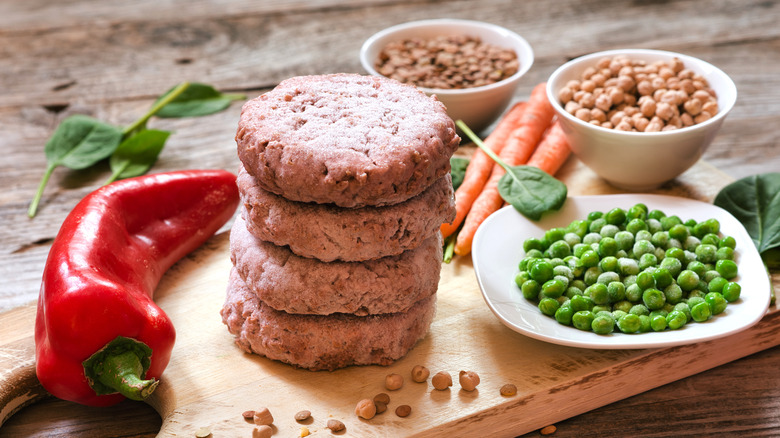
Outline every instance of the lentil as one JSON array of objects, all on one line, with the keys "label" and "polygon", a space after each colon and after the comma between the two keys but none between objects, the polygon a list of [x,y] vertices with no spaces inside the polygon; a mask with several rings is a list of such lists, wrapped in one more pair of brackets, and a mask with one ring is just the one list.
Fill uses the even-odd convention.
[{"label": "lentil", "polygon": [[592,67],[587,68],[578,80],[569,81],[557,94],[565,110],[579,119],[608,129],[639,132],[656,132],[682,128],[710,120],[718,111],[716,94],[705,79],[684,66],[678,57],[667,62],[659,61],[649,64],[641,60],[633,60],[625,56],[599,59],[596,66],[610,66],[599,71]]},{"label": "lentil", "polygon": [[387,77],[418,86],[437,89],[459,89],[483,86],[498,82],[515,74],[520,66],[516,53],[512,50],[484,43],[477,37],[461,36],[440,36],[429,39],[413,38],[389,43],[381,51],[375,65],[376,71]]},{"label": "lentil", "polygon": [[303,421],[308,420],[311,416],[311,412],[307,410],[303,410],[298,412],[297,412],[294,417],[296,421]]},{"label": "lentil", "polygon": [[541,435],[550,435],[556,432],[557,428],[553,425],[548,425],[541,429],[540,432]]},{"label": "lentil", "polygon": [[380,414],[386,411],[387,409],[387,404],[379,401],[374,401],[374,403],[376,407],[376,414]]},{"label": "lentil", "polygon": [[517,394],[517,389],[516,385],[512,384],[504,384],[500,389],[500,394],[503,396],[513,396]]},{"label": "lentil", "polygon": [[344,423],[338,420],[334,419],[329,419],[327,422],[326,427],[333,432],[339,432],[345,430],[345,426]]},{"label": "lentil", "polygon": [[384,403],[385,404],[389,404],[390,402],[390,398],[388,394],[384,393],[379,393],[373,397],[373,401],[376,402]]},{"label": "lentil", "polygon": [[401,405],[397,407],[395,412],[398,417],[407,417],[411,412],[411,407],[408,405]]}]

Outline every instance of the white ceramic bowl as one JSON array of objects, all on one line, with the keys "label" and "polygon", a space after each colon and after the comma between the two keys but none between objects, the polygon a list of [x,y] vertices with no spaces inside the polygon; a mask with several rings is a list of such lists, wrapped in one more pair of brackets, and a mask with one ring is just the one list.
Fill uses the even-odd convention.
[{"label": "white ceramic bowl", "polygon": [[363,67],[369,74],[381,76],[373,67],[383,48],[389,43],[414,37],[423,38],[431,38],[444,35],[465,35],[479,38],[485,43],[514,50],[517,54],[520,65],[518,71],[512,76],[494,84],[464,89],[436,89],[417,87],[430,95],[435,95],[446,106],[449,116],[454,120],[462,119],[474,132],[480,132],[496,120],[506,109],[511,102],[521,78],[530,68],[534,59],[533,51],[527,41],[515,33],[505,28],[484,22],[456,19],[433,19],[405,23],[390,27],[375,34],[365,41],[360,52],[360,59]]},{"label": "white ceramic bowl", "polygon": [[[569,61],[553,72],[547,83],[547,94],[561,122],[563,130],[574,154],[598,175],[617,188],[633,191],[645,191],[654,189],[683,173],[699,160],[716,135],[727,115],[735,104],[737,93],[735,84],[723,71],[704,61],[682,54],[664,51],[640,49],[622,49],[594,53]],[[717,95],[718,113],[706,122],[675,130],[658,132],[626,132],[600,127],[584,122],[564,110],[558,98],[558,92],[569,80],[577,79],[588,66],[594,66],[600,58],[617,55],[653,62],[659,60],[669,60],[676,57],[682,60],[684,66],[703,76]]]}]

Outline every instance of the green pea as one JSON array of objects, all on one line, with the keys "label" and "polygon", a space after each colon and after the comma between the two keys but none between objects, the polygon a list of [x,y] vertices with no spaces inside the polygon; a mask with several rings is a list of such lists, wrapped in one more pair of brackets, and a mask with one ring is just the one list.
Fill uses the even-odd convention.
[{"label": "green pea", "polygon": [[639,230],[635,235],[635,243],[643,240],[650,242],[652,238],[652,234],[650,231],[646,230]]},{"label": "green pea", "polygon": [[652,274],[654,278],[656,286],[654,287],[661,289],[665,288],[670,285],[674,282],[674,278],[668,269],[662,267],[658,267]]},{"label": "green pea", "polygon": [[673,330],[679,329],[687,323],[687,318],[685,314],[678,310],[674,310],[668,314],[666,318],[666,322],[668,327]]},{"label": "green pea", "polygon": [[619,281],[613,281],[607,284],[607,289],[608,299],[610,303],[616,303],[625,300],[625,291],[626,289],[623,283]]},{"label": "green pea", "polygon": [[687,270],[682,270],[677,278],[677,283],[683,291],[690,291],[696,288],[698,284],[699,280],[699,276],[693,271]]},{"label": "green pea", "polygon": [[572,280],[582,275],[585,269],[583,265],[581,260],[577,257],[573,256],[568,256],[565,260],[566,265],[569,269],[573,276]]},{"label": "green pea", "polygon": [[561,324],[568,325],[572,325],[572,318],[574,314],[574,311],[570,305],[563,304],[555,311],[554,318]]},{"label": "green pea", "polygon": [[587,287],[584,293],[586,296],[590,296],[594,303],[600,305],[607,304],[609,301],[608,291],[606,285],[602,283],[596,283]]},{"label": "green pea", "polygon": [[654,253],[645,253],[640,256],[638,264],[639,269],[644,270],[650,267],[656,266],[658,263],[658,259]]},{"label": "green pea", "polygon": [[649,227],[645,221],[641,219],[633,219],[626,224],[625,230],[635,235],[641,230],[647,231]]},{"label": "green pea", "polygon": [[530,274],[526,271],[519,271],[515,276],[514,280],[516,284],[519,288],[521,288],[523,283],[528,280],[530,279]]},{"label": "green pea", "polygon": [[559,279],[552,278],[554,279],[549,280],[542,285],[541,291],[542,295],[548,298],[557,298],[563,295],[567,287],[567,283],[565,283]]},{"label": "green pea", "polygon": [[618,267],[618,273],[624,276],[637,275],[640,271],[640,269],[637,261],[634,259],[626,257],[622,257],[617,259]]},{"label": "green pea", "polygon": [[566,243],[570,248],[572,251],[574,246],[582,241],[581,237],[574,233],[568,232],[563,237],[562,241]]},{"label": "green pea", "polygon": [[734,258],[734,249],[727,247],[719,247],[716,252],[716,259],[719,260],[733,260]]},{"label": "green pea", "polygon": [[736,249],[736,241],[734,237],[730,236],[723,236],[720,241],[719,246],[719,247],[723,248],[724,247],[728,247],[732,249]]},{"label": "green pea", "polygon": [[579,243],[572,246],[572,255],[578,258],[582,257],[582,254],[586,251],[591,250],[590,246],[587,244],[581,243]]},{"label": "green pea", "polygon": [[711,233],[709,233],[701,237],[701,243],[704,244],[709,244],[718,247],[720,242],[720,238],[715,234]]},{"label": "green pea", "polygon": [[576,312],[581,311],[590,311],[595,305],[594,301],[590,297],[584,295],[576,295],[570,299],[572,309]]},{"label": "green pea", "polygon": [[628,313],[633,305],[632,304],[632,303],[626,300],[622,300],[624,301],[620,301],[613,304],[613,316],[616,311],[627,313]]},{"label": "green pea", "polygon": [[695,248],[694,252],[696,255],[696,259],[701,262],[706,264],[709,263],[714,263],[718,260],[716,256],[717,251],[717,247],[713,245],[709,244],[700,244]]},{"label": "green pea", "polygon": [[662,226],[664,231],[669,231],[673,226],[682,224],[682,220],[676,215],[665,217],[658,219]]},{"label": "green pea", "polygon": [[628,313],[638,315],[649,315],[649,310],[646,305],[641,304],[637,304],[633,306],[632,306]]},{"label": "green pea", "polygon": [[572,317],[572,323],[574,327],[581,330],[588,331],[592,331],[592,323],[595,318],[595,315],[591,311],[587,310],[581,310],[575,312]]},{"label": "green pea", "polygon": [[686,302],[686,303],[690,309],[691,308],[697,304],[705,302],[704,297],[695,296],[693,297],[689,297]]},{"label": "green pea", "polygon": [[587,234],[589,226],[589,221],[585,220],[573,220],[566,228],[567,233],[572,233],[576,235],[581,239]]},{"label": "green pea", "polygon": [[557,241],[562,240],[565,233],[565,229],[555,227],[557,228],[552,228],[546,231],[545,230],[544,239],[551,244]]},{"label": "green pea", "polygon": [[655,219],[647,219],[646,222],[648,229],[651,233],[655,234],[656,232],[665,231],[659,221]]},{"label": "green pea", "polygon": [[561,276],[566,278],[566,282],[568,287],[568,283],[574,279],[574,274],[568,263],[563,265],[553,266],[553,272],[554,278]]},{"label": "green pea", "polygon": [[695,305],[691,308],[691,315],[693,320],[697,322],[703,322],[709,320],[712,316],[712,312],[710,307],[707,302],[703,302]]},{"label": "green pea", "polygon": [[618,249],[619,250],[623,250],[627,251],[633,248],[634,240],[634,234],[625,230],[617,232],[614,236]]},{"label": "green pea", "polygon": [[587,219],[588,221],[592,221],[602,217],[603,216],[603,212],[599,211],[593,211],[589,213],[588,212]]},{"label": "green pea", "polygon": [[597,282],[598,278],[603,272],[598,266],[596,266],[587,269],[584,274],[583,279],[588,286]]},{"label": "green pea", "polygon": [[648,218],[651,219],[661,220],[661,218],[666,217],[666,216],[664,212],[660,210],[655,209],[648,212]]},{"label": "green pea", "polygon": [[581,295],[583,294],[583,290],[575,286],[568,286],[564,294],[564,296],[565,296],[570,299],[577,295]]},{"label": "green pea", "polygon": [[640,258],[643,254],[654,253],[656,247],[648,240],[637,240],[634,244],[633,249],[633,253],[635,258]]},{"label": "green pea", "polygon": [[705,295],[704,300],[709,306],[711,310],[713,315],[717,315],[723,312],[726,308],[728,303],[722,294],[717,292],[710,292]]},{"label": "green pea", "polygon": [[682,302],[675,305],[674,304],[673,310],[676,310],[682,312],[686,317],[689,322],[692,318],[690,311],[690,306],[686,303]]},{"label": "green pea", "polygon": [[616,225],[610,224],[606,224],[608,225],[603,226],[599,232],[599,234],[603,237],[609,237],[614,238],[614,237],[620,230],[620,228]]},{"label": "green pea", "polygon": [[[703,276],[700,276],[700,280],[704,281],[707,285],[713,280],[713,279],[722,277],[720,273],[715,270],[706,270]],[[706,287],[704,290],[708,290]],[[704,267],[708,266],[710,265],[704,265],[706,266]]]},{"label": "green pea", "polygon": [[679,285],[675,283],[673,283],[664,288],[664,294],[666,298],[666,303],[676,304],[680,302],[682,298],[683,292]]},{"label": "green pea", "polygon": [[583,267],[588,268],[596,267],[600,260],[599,256],[597,252],[592,250],[589,250],[584,252],[580,258]]},{"label": "green pea", "polygon": [[594,333],[603,335],[611,333],[614,331],[615,321],[611,315],[609,316],[603,314],[595,317],[591,324],[591,328]]},{"label": "green pea", "polygon": [[663,307],[665,303],[665,296],[663,292],[657,289],[653,288],[649,288],[644,290],[642,296],[642,300],[644,304],[647,308],[652,310],[659,309]]},{"label": "green pea", "polygon": [[655,280],[652,274],[646,271],[643,271],[638,274],[636,279],[636,283],[639,288],[643,291],[647,289],[655,287]]},{"label": "green pea", "polygon": [[595,305],[591,311],[592,311],[597,317],[600,312],[607,312],[611,314],[612,310],[610,305],[607,304],[603,305]]},{"label": "green pea", "polygon": [[685,256],[684,252],[681,248],[677,247],[667,247],[665,255],[665,258],[673,258],[677,259],[681,262],[685,261]]},{"label": "green pea", "polygon": [[707,271],[706,266],[701,262],[697,260],[689,263],[687,265],[686,269],[690,270],[696,273],[699,277],[703,277]]},{"label": "green pea", "polygon": [[653,245],[657,248],[664,248],[668,245],[669,237],[668,232],[660,231],[661,232],[656,232],[652,234],[652,236],[650,240]]},{"label": "green pea", "polygon": [[531,278],[535,280],[541,284],[549,280],[553,277],[553,267],[548,260],[540,259],[536,262],[529,265],[529,271]]},{"label": "green pea", "polygon": [[717,219],[711,218],[695,224],[693,227],[693,231],[696,236],[700,238],[708,234],[712,234],[717,235],[720,230],[720,224]]},{"label": "green pea", "polygon": [[633,314],[628,314],[623,316],[617,320],[617,326],[620,331],[624,333],[636,333],[640,329],[641,323],[639,315]]},{"label": "green pea", "polygon": [[550,298],[543,298],[538,305],[539,310],[544,314],[549,316],[553,316],[560,306],[557,300]]},{"label": "green pea", "polygon": [[599,232],[604,225],[607,225],[606,219],[603,216],[599,218],[591,221],[589,227],[589,232],[592,233],[599,233]]},{"label": "green pea", "polygon": [[718,260],[715,265],[718,273],[727,279],[731,279],[737,276],[738,272],[738,266],[734,261],[730,260]]},{"label": "green pea", "polygon": [[532,279],[529,279],[522,284],[521,289],[523,295],[525,299],[531,300],[535,300],[541,291],[541,285],[536,281]]},{"label": "green pea", "polygon": [[536,238],[527,238],[523,243],[523,249],[526,253],[531,250],[533,249],[541,251],[544,249],[541,240]]},{"label": "green pea", "polygon": [[666,257],[660,261],[659,267],[666,270],[674,277],[678,276],[682,269],[682,263],[676,258]]},{"label": "green pea", "polygon": [[608,224],[615,225],[619,225],[623,224],[626,220],[626,211],[621,208],[614,208],[606,213],[605,218]]},{"label": "green pea", "polygon": [[607,285],[612,282],[620,282],[620,277],[618,273],[613,271],[604,271],[598,276],[597,283],[601,283]]},{"label": "green pea", "polygon": [[637,302],[641,300],[643,290],[635,283],[626,287],[625,295],[627,300],[631,302]]},{"label": "green pea", "polygon": [[618,250],[617,244],[614,238],[610,237],[603,237],[599,242],[598,249],[598,253],[600,257],[614,256]]},{"label": "green pea", "polygon": [[724,287],[729,281],[722,277],[714,277],[708,284],[708,292],[722,292]]},{"label": "green pea", "polygon": [[559,240],[552,243],[549,248],[549,252],[552,257],[557,258],[563,258],[571,255],[571,248],[567,242],[563,240]]},{"label": "green pea", "polygon": [[544,255],[542,251],[538,249],[530,249],[530,250],[526,252],[526,257],[529,258],[534,258],[539,259],[544,257]]},{"label": "green pea", "polygon": [[686,241],[689,236],[689,231],[687,227],[681,224],[676,224],[668,230],[670,238],[678,240],[682,242]]},{"label": "green pea", "polygon": [[683,249],[690,252],[694,253],[694,258],[695,256],[695,250],[701,243],[699,239],[694,236],[688,236],[682,243]]},{"label": "green pea", "polygon": [[741,293],[741,287],[738,283],[734,282],[729,282],[723,287],[722,294],[728,303],[737,301],[740,297]]},{"label": "green pea", "polygon": [[647,217],[648,211],[647,206],[641,203],[639,203],[631,207],[630,207],[626,213],[626,220],[636,219],[640,219],[645,220]]},{"label": "green pea", "polygon": [[650,322],[652,330],[658,332],[666,330],[667,326],[667,320],[665,316],[658,314],[650,317]]},{"label": "green pea", "polygon": [[647,315],[639,315],[640,324],[639,333],[646,333],[651,331],[651,320],[649,316]]}]

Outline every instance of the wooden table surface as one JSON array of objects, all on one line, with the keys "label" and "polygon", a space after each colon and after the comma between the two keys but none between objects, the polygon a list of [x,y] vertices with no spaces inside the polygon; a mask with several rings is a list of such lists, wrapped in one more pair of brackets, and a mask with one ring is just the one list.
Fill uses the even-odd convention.
[{"label": "wooden table surface", "polygon": [[[38,216],[31,220],[25,215],[46,165],[43,146],[61,119],[74,113],[88,114],[122,126],[143,114],[158,95],[184,80],[210,83],[222,91],[241,92],[253,98],[287,77],[308,74],[362,71],[357,57],[360,46],[371,34],[387,26],[417,19],[449,17],[483,20],[507,27],[525,36],[535,51],[535,63],[517,91],[517,100],[527,98],[533,85],[545,80],[557,66],[571,58],[594,51],[630,47],[672,50],[702,58],[725,70],[738,86],[738,102],[703,159],[735,179],[758,173],[780,170],[780,145],[775,129],[780,123],[780,2],[771,0],[629,2],[581,0],[380,1],[332,0],[237,1],[223,0],[88,1],[7,0],[0,3],[0,150],[4,154],[0,167],[0,313],[36,300],[46,254],[62,220],[81,197],[100,186],[109,174],[107,163],[81,172],[58,168],[46,188]],[[780,348],[774,348],[558,423],[555,436],[711,436],[719,433],[752,436],[780,436]],[[0,428],[0,436],[155,436],[161,424],[159,416],[146,404],[126,402],[112,408],[94,409],[50,398],[20,411]],[[241,103],[236,103],[224,112],[198,119],[152,120],[151,126],[174,131],[153,172],[191,168],[221,168],[236,171],[234,135]]]}]

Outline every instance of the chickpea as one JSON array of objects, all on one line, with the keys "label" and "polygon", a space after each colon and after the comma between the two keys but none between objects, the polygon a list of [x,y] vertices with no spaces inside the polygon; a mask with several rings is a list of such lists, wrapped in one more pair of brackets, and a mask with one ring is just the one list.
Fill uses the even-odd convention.
[{"label": "chickpea", "polygon": [[718,106],[716,101],[712,100],[709,101],[703,104],[702,109],[703,112],[707,112],[712,115],[717,113],[718,111]]},{"label": "chickpea", "polygon": [[634,121],[634,127],[637,131],[642,132],[644,132],[649,124],[649,119],[648,119],[644,117],[640,117],[635,120]]},{"label": "chickpea", "polygon": [[609,96],[605,94],[601,94],[596,98],[595,105],[595,109],[598,109],[602,111],[608,111],[613,104],[612,100]]},{"label": "chickpea", "polygon": [[597,87],[603,87],[605,82],[607,78],[607,76],[599,72],[595,74],[591,77],[591,81],[593,81]]},{"label": "chickpea", "polygon": [[653,93],[654,89],[651,82],[648,80],[643,80],[637,84],[637,91],[638,91],[640,95],[650,95]]},{"label": "chickpea", "polygon": [[691,114],[686,112],[680,116],[683,126],[688,127],[686,126],[691,126],[695,123]]},{"label": "chickpea", "polygon": [[386,388],[391,391],[400,389],[403,385],[404,381],[403,377],[399,374],[395,373],[391,373],[386,376],[385,385]]},{"label": "chickpea", "polygon": [[268,438],[272,437],[273,433],[273,428],[268,425],[261,425],[261,426],[254,428],[252,434],[252,438]]},{"label": "chickpea", "polygon": [[592,120],[591,119],[591,110],[587,108],[580,108],[575,112],[574,116],[581,120],[586,121]]},{"label": "chickpea", "polygon": [[420,365],[417,365],[412,368],[411,375],[413,381],[419,383],[425,382],[430,375],[430,371],[425,367]]},{"label": "chickpea", "polygon": [[368,420],[372,418],[376,415],[376,406],[373,400],[369,399],[363,399],[358,402],[355,409],[355,413],[357,416]]},{"label": "chickpea", "polygon": [[616,87],[614,87],[609,90],[608,94],[610,98],[613,105],[618,105],[624,102],[625,100],[625,93],[620,89]]},{"label": "chickpea", "polygon": [[702,109],[702,103],[698,98],[693,98],[684,103],[684,107],[685,111],[692,116],[695,116],[701,113]]},{"label": "chickpea", "polygon": [[698,123],[702,123],[710,119],[713,116],[708,112],[703,110],[700,114],[695,117],[694,118],[694,122],[698,124]]},{"label": "chickpea", "polygon": [[653,116],[656,112],[656,103],[651,97],[647,96],[643,96],[644,101],[640,102],[640,111],[644,116],[649,118]]},{"label": "chickpea", "polygon": [[577,101],[585,108],[592,109],[595,105],[595,98],[592,93],[587,93],[587,92]]},{"label": "chickpea", "polygon": [[600,69],[608,68],[612,61],[612,59],[608,57],[603,57],[598,60],[596,66],[599,70]]},{"label": "chickpea", "polygon": [[477,387],[480,382],[480,379],[477,373],[472,371],[465,371],[461,370],[459,373],[459,383],[462,389],[466,391],[473,391]]},{"label": "chickpea", "polygon": [[599,123],[599,124],[606,121],[607,117],[606,118],[606,113],[602,110],[598,108],[594,108],[591,112],[591,121],[595,121]]},{"label": "chickpea", "polygon": [[567,82],[566,87],[576,92],[577,91],[580,89],[580,81],[576,80],[571,80]]},{"label": "chickpea", "polygon": [[580,104],[573,100],[569,100],[566,104],[565,103],[564,110],[573,115],[578,110],[583,107]]},{"label": "chickpea", "polygon": [[253,418],[255,425],[269,425],[273,424],[274,419],[268,408],[264,407],[259,410],[255,411]]},{"label": "chickpea", "polygon": [[588,79],[581,82],[581,89],[584,91],[591,93],[595,90],[596,86],[596,83],[592,80]]},{"label": "chickpea", "polygon": [[452,380],[451,376],[448,372],[444,371],[440,371],[433,376],[431,380],[433,387],[437,390],[444,390],[451,386],[452,386]]},{"label": "chickpea", "polygon": [[618,87],[622,89],[623,91],[628,92],[634,88],[636,84],[635,80],[630,76],[626,75],[618,76]]},{"label": "chickpea", "polygon": [[559,92],[558,96],[561,102],[565,104],[566,103],[567,103],[573,99],[574,92],[571,88],[567,87],[563,87]]}]

